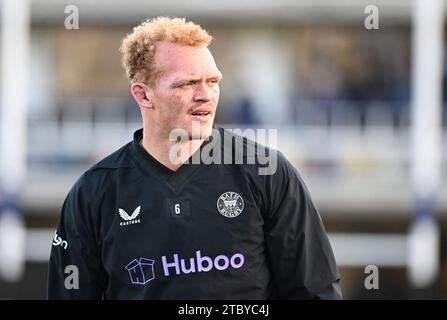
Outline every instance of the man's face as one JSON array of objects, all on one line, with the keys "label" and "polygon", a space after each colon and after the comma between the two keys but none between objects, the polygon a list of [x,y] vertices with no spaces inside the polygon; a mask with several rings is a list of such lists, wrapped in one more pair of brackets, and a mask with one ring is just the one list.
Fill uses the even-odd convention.
[{"label": "man's face", "polygon": [[[208,137],[211,133],[219,97],[219,83],[222,76],[216,65],[211,53],[206,46],[188,46],[164,42],[157,43],[155,58],[155,68],[162,72],[153,88],[149,88],[148,96],[152,102],[153,107],[151,118],[163,137],[168,137],[172,130],[179,128],[185,130],[194,139],[198,138],[203,139]],[[200,132],[196,129],[192,130],[194,121],[194,128],[200,128]]]}]

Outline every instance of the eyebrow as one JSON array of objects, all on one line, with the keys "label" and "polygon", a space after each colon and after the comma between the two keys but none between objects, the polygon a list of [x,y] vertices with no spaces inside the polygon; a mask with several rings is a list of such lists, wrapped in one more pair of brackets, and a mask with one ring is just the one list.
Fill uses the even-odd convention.
[{"label": "eyebrow", "polygon": [[[179,78],[181,79],[176,79],[172,82],[171,87],[173,87],[186,83],[193,82],[197,82],[201,81],[201,79],[200,77],[196,77],[190,76],[192,77]],[[220,73],[206,79],[217,79],[221,80],[222,78],[222,74]]]}]

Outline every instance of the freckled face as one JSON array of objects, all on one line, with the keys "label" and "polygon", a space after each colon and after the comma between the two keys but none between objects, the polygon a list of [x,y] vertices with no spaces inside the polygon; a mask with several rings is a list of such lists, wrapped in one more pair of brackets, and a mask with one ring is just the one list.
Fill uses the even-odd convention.
[{"label": "freckled face", "polygon": [[[154,108],[151,114],[151,123],[157,126],[158,130],[163,137],[169,137],[170,132],[177,128],[186,130],[190,137],[205,139],[211,134],[219,97],[219,83],[222,76],[209,49],[205,46],[188,46],[164,42],[159,42],[156,47],[155,62],[156,69],[162,71],[154,88],[150,88],[148,94]],[[193,131],[193,121],[195,130]]]}]

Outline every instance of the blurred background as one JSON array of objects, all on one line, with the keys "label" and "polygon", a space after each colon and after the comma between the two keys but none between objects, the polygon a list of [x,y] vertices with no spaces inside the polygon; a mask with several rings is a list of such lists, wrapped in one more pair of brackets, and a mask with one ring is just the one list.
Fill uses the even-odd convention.
[{"label": "blurred background", "polygon": [[[421,1],[273,0],[227,1],[103,0],[3,0],[1,7],[1,71],[2,76],[0,121],[0,299],[44,299],[46,294],[47,262],[58,217],[64,198],[77,178],[93,164],[132,139],[133,132],[141,127],[138,107],[131,96],[118,51],[122,38],[144,19],[160,15],[181,16],[200,24],[215,37],[211,49],[224,76],[216,123],[229,128],[273,128],[278,130],[277,146],[300,171],[319,210],[329,235],[342,276],[341,283],[345,299],[445,299],[447,295],[447,142],[446,45],[444,29],[447,3],[441,0]],[[377,266],[377,278],[372,279],[369,265]]]}]

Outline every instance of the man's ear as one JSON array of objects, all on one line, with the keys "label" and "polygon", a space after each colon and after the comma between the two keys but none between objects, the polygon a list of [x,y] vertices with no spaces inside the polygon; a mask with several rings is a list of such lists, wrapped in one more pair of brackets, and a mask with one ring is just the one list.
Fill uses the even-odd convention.
[{"label": "man's ear", "polygon": [[138,105],[144,108],[153,108],[153,106],[152,102],[150,98],[147,94],[148,90],[148,86],[145,84],[141,82],[135,82],[131,84],[131,93]]}]

